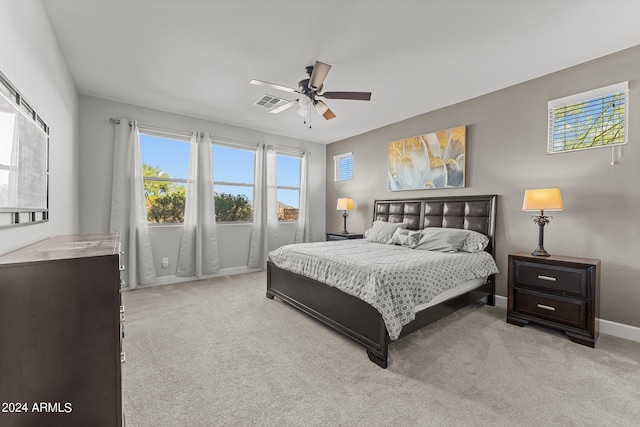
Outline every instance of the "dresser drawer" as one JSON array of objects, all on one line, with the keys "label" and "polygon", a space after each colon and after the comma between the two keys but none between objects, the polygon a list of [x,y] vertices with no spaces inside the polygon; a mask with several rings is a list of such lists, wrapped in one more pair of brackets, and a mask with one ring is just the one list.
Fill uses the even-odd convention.
[{"label": "dresser drawer", "polygon": [[586,275],[587,271],[584,269],[576,269],[565,267],[558,267],[551,265],[544,265],[533,263],[517,261],[515,265],[515,286],[525,286],[557,293],[587,298],[587,284]]},{"label": "dresser drawer", "polygon": [[586,328],[587,301],[583,300],[570,298],[516,288],[514,291],[514,311],[557,322],[583,329]]}]

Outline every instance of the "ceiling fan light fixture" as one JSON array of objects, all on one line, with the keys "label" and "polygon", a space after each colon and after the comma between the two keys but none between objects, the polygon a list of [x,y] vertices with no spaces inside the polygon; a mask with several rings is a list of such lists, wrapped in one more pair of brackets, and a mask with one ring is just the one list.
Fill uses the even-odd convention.
[{"label": "ceiling fan light fixture", "polygon": [[307,110],[308,110],[310,105],[310,101],[308,97],[306,96],[302,96],[298,101],[298,103],[300,107],[300,109]]},{"label": "ceiling fan light fixture", "polygon": [[310,101],[308,97],[306,96],[302,96],[302,97],[298,99],[299,110],[298,108],[297,113],[300,117],[306,118],[310,107]]}]

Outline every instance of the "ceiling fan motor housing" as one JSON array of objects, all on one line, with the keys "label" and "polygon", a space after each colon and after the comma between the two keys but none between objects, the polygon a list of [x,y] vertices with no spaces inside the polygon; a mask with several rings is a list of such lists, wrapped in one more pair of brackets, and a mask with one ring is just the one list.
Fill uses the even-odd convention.
[{"label": "ceiling fan motor housing", "polygon": [[321,91],[323,86],[324,85],[320,85],[320,87],[316,88],[315,89],[309,86],[309,83],[310,79],[304,79],[298,82],[298,90],[299,92],[304,94],[307,96],[311,96],[311,95]]}]

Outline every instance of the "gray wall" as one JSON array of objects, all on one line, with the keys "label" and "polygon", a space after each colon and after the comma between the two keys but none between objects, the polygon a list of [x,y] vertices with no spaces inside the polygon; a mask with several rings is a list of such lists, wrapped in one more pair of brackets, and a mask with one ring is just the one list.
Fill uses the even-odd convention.
[{"label": "gray wall", "polygon": [[50,219],[48,223],[30,225],[0,230],[0,255],[57,234],[70,234],[78,232],[78,95],[41,2],[33,0],[2,1],[0,17],[0,70],[16,87],[50,127]]},{"label": "gray wall", "polygon": [[[325,221],[325,166],[326,146],[228,125],[88,96],[80,95],[80,200],[80,231],[84,233],[105,232],[109,231],[114,135],[114,125],[109,122],[109,118],[124,118],[137,120],[141,124],[171,129],[188,131],[195,130],[209,132],[212,136],[253,143],[261,142],[282,146],[310,149],[311,154],[309,158],[311,218],[312,240],[323,240]],[[222,273],[245,271],[248,257],[251,224],[219,224],[217,228],[220,253],[220,262]],[[170,277],[175,275],[181,226],[150,226],[150,233],[157,275]],[[280,224],[280,244],[293,243],[295,228],[293,223]],[[162,257],[169,257],[169,268],[164,270],[161,266]]]},{"label": "gray wall", "polygon": [[[371,225],[373,199],[476,194],[498,194],[497,243],[497,262],[501,272],[497,278],[497,293],[506,297],[508,254],[517,251],[532,251],[537,245],[538,228],[531,220],[531,212],[521,211],[524,188],[560,187],[565,210],[553,213],[553,218],[545,230],[545,248],[552,254],[602,259],[601,294],[601,319],[640,327],[640,162],[640,46],[565,70],[363,134],[327,145],[327,231],[342,230],[342,216],[335,209],[337,197],[353,197],[356,207],[348,218],[349,232],[362,231]],[[628,80],[630,85],[629,142],[619,163],[611,166],[611,149],[601,149],[554,155],[546,155],[547,129],[547,101]],[[467,186],[463,189],[450,189],[392,192],[387,191],[387,144],[392,141],[460,125],[467,125]],[[354,180],[333,183],[333,156],[349,151],[354,154]]]}]

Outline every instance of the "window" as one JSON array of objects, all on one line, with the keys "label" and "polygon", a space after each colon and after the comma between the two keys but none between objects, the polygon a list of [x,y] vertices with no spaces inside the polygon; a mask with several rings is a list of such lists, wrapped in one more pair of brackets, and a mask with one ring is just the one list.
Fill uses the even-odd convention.
[{"label": "window", "polygon": [[334,181],[352,180],[353,176],[353,157],[351,152],[335,156],[334,157]]},{"label": "window", "polygon": [[190,154],[190,143],[188,139],[179,136],[171,137],[162,137],[147,133],[140,132],[140,144],[143,166],[144,186],[148,224],[173,223],[183,223],[184,214]]},{"label": "window", "polygon": [[276,155],[276,173],[278,217],[279,221],[297,221],[299,212],[300,184],[300,178],[301,158],[297,157],[282,155]]},{"label": "window", "polygon": [[551,101],[548,103],[549,113],[549,123],[548,154],[626,144],[627,138],[628,82],[626,82]]},{"label": "window", "polygon": [[254,174],[254,161],[255,155],[253,151],[218,145],[212,145],[213,165],[213,176],[215,197],[216,222],[230,222],[253,221],[253,196]]}]

